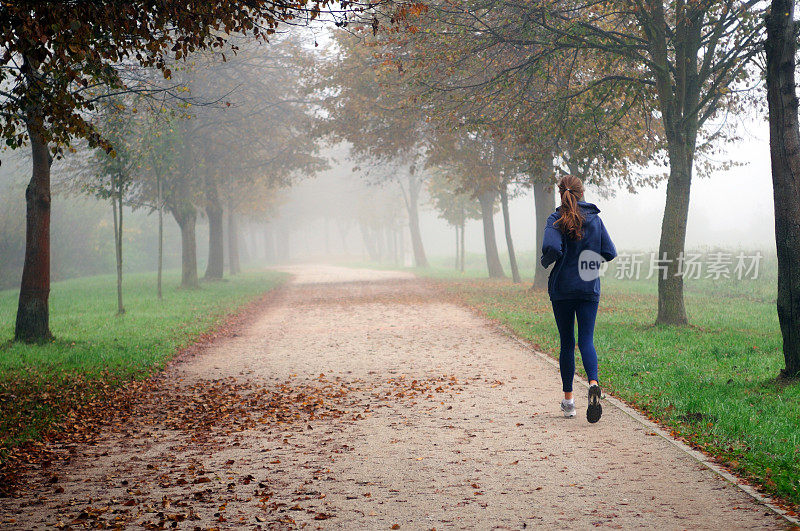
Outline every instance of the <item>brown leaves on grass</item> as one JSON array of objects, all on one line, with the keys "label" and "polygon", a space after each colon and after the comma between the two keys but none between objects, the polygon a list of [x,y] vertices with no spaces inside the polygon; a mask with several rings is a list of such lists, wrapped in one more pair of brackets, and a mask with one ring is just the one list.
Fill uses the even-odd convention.
[{"label": "brown leaves on grass", "polygon": [[[119,389],[119,378],[109,373],[90,378],[80,374],[64,373],[57,375],[30,372],[0,382],[0,464],[0,496],[12,496],[21,469],[36,464],[46,468],[58,461],[66,459],[80,445],[93,443],[96,439],[101,425],[128,412],[130,401],[125,399],[141,387],[142,382],[131,382],[124,392]],[[30,440],[38,432],[42,433],[39,440]]]},{"label": "brown leaves on grass", "polygon": [[87,403],[107,401],[114,388],[118,379],[106,372],[92,378],[80,374],[67,372],[54,374],[29,369],[18,373],[11,377],[0,380],[0,450],[7,451],[15,442],[34,430],[44,427],[48,421],[65,413],[72,412],[76,416],[75,410]]}]

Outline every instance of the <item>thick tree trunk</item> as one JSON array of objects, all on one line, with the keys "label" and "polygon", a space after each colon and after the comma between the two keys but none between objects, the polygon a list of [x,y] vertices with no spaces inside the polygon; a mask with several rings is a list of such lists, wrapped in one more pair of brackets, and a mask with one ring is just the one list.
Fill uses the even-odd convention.
[{"label": "thick tree trunk", "polygon": [[666,198],[658,256],[659,264],[665,267],[666,273],[658,269],[658,312],[656,324],[665,324],[684,325],[688,322],[685,310],[683,291],[683,277],[679,271],[680,263],[679,258],[684,251],[690,195],[694,149],[694,135],[688,142],[685,138],[670,138],[669,143],[670,175],[668,180]]},{"label": "thick tree trunk", "polygon": [[181,284],[181,288],[195,288],[199,286],[197,268],[196,245],[196,223],[197,213],[194,206],[185,204],[180,206],[178,212],[173,211],[173,216],[180,227],[181,233],[182,273]]},{"label": "thick tree trunk", "polygon": [[36,129],[29,126],[32,158],[32,177],[26,189],[26,240],[25,255],[15,327],[15,341],[36,342],[45,341],[51,338],[49,327],[50,256],[50,211],[51,207],[50,176],[51,159],[47,144]]},{"label": "thick tree trunk", "polygon": [[239,247],[237,223],[235,214],[230,207],[228,210],[228,235],[229,273],[233,275],[240,273],[240,264]]},{"label": "thick tree trunk", "polygon": [[[664,5],[656,2],[651,25],[646,31],[650,34],[650,53],[658,67],[651,67],[663,123],[670,168],[657,262],[660,267],[656,272],[658,276],[658,305],[657,324],[684,325],[688,323],[684,305],[683,278],[680,259],[684,251],[693,167],[700,117],[703,110],[701,95],[707,80],[700,77],[699,54],[703,30],[702,17],[687,16],[676,19],[675,50],[669,50],[663,31],[667,26]],[[674,68],[669,68],[670,61],[674,61]]]},{"label": "thick tree trunk", "polygon": [[800,171],[800,126],[798,122],[798,99],[796,90],[795,73],[797,46],[794,17],[795,5],[794,0],[773,0],[766,22],[767,30],[766,52],[767,62],[767,96],[769,111],[771,165],[774,190],[775,228],[778,265],[778,281],[777,310],[782,334],[785,365],[783,377],[800,378],[800,266]]},{"label": "thick tree trunk", "polygon": [[554,210],[554,192],[550,187],[551,185],[544,182],[534,182],[533,188],[536,228],[536,242],[535,253],[536,261],[534,281],[532,287],[533,290],[546,290],[548,283],[548,274],[547,269],[543,268],[539,260],[543,243],[544,230],[547,219]]},{"label": "thick tree trunk", "polygon": [[493,221],[493,212],[496,196],[496,192],[492,191],[488,191],[479,195],[478,199],[480,204],[482,217],[485,248],[485,253],[489,276],[491,278],[506,278],[500,260],[496,242],[494,222]]},{"label": "thick tree trunk", "polygon": [[207,189],[207,204],[205,209],[209,224],[209,237],[208,260],[204,278],[211,280],[219,280],[223,278],[224,272],[224,249],[223,218],[224,212],[215,187]]},{"label": "thick tree trunk", "polygon": [[504,184],[500,190],[502,211],[503,211],[504,228],[505,236],[512,274],[513,283],[521,283],[521,279],[516,258],[512,239],[510,223],[510,218],[508,202],[507,186]]},{"label": "thick tree trunk", "polygon": [[115,246],[117,285],[117,296],[118,308],[117,315],[123,315],[125,312],[123,301],[122,282],[123,276],[123,268],[122,241],[123,227],[122,196],[123,192],[122,187],[122,180],[118,179],[118,190],[112,196],[113,218]]},{"label": "thick tree trunk", "polygon": [[465,222],[462,221],[457,228],[459,240],[457,262],[458,260],[458,270],[463,273],[465,270]]},{"label": "thick tree trunk", "polygon": [[422,240],[419,222],[418,203],[421,186],[421,182],[413,175],[409,174],[408,181],[409,194],[406,203],[409,219],[409,229],[416,267],[420,267],[425,268],[429,267]]}]

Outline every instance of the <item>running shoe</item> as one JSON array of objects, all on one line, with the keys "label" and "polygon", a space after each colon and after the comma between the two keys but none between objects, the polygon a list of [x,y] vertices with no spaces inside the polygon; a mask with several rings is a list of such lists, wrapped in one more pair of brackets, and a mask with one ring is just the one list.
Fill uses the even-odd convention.
[{"label": "running shoe", "polygon": [[602,407],[600,403],[601,395],[601,390],[598,384],[594,384],[590,386],[588,396],[587,419],[589,423],[594,423],[598,422],[602,414]]},{"label": "running shoe", "polygon": [[574,404],[569,402],[565,399],[561,401],[561,409],[565,417],[570,418],[576,416],[576,410]]}]

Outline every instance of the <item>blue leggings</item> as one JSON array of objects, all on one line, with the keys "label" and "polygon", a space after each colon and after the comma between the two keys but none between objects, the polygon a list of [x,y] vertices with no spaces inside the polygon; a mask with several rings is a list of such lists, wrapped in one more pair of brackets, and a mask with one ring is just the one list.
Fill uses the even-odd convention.
[{"label": "blue leggings", "polygon": [[574,351],[575,347],[574,324],[577,316],[578,328],[578,343],[585,371],[589,380],[598,380],[598,364],[596,351],[593,342],[593,336],[598,305],[598,301],[574,300],[552,301],[553,309],[561,344],[559,360],[560,370],[564,392],[572,392],[575,369],[575,360]]}]

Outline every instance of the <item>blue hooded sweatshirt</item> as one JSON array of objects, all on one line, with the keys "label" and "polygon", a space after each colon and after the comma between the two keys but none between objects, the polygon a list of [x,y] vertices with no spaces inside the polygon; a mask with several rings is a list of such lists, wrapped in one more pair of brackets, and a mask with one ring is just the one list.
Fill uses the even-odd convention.
[{"label": "blue hooded sweatshirt", "polygon": [[555,263],[548,280],[548,293],[552,301],[567,300],[579,300],[600,301],[600,278],[595,272],[603,261],[610,261],[617,256],[617,251],[599,215],[600,210],[593,204],[578,200],[577,203],[584,218],[582,239],[574,240],[563,234],[554,224],[560,217],[559,208],[548,217],[544,233],[541,263],[546,269],[550,264]]}]

